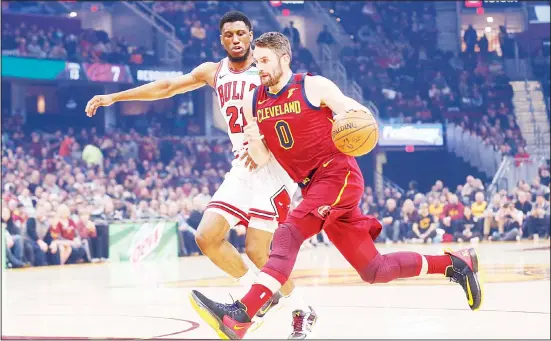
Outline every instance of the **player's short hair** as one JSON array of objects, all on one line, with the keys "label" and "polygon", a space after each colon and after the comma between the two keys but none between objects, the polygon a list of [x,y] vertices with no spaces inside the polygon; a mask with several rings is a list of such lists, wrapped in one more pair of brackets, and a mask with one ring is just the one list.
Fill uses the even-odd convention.
[{"label": "player's short hair", "polygon": [[250,31],[252,31],[252,25],[248,17],[243,13],[239,11],[232,11],[225,13],[220,20],[219,24],[219,28],[221,32],[222,31],[224,24],[229,23],[237,22],[241,21],[245,23],[245,24],[249,30]]},{"label": "player's short hair", "polygon": [[263,34],[259,37],[254,40],[255,47],[267,48],[275,52],[278,57],[280,57],[287,53],[291,62],[292,58],[292,54],[290,42],[286,36],[281,33],[277,32],[268,32]]}]

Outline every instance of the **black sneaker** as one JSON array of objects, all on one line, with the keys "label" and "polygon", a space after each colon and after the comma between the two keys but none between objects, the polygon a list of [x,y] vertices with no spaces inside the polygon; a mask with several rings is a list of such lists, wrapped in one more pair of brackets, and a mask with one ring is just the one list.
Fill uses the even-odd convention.
[{"label": "black sneaker", "polygon": [[194,309],[204,321],[216,331],[221,338],[226,339],[239,340],[243,338],[252,324],[250,319],[246,312],[246,307],[240,301],[236,301],[232,304],[225,304],[212,301],[196,290],[192,290],[190,297],[190,301]]},{"label": "black sneaker", "polygon": [[450,256],[453,264],[446,269],[446,275],[452,281],[460,284],[465,291],[470,309],[474,311],[480,308],[483,296],[482,286],[478,277],[478,260],[476,252],[472,247],[454,252],[448,251],[445,252]]},{"label": "black sneaker", "polygon": [[297,310],[293,311],[293,318],[292,325],[293,331],[288,338],[292,340],[298,340],[305,339],[312,330],[317,320],[317,315],[310,306],[309,309],[311,310],[308,312],[301,310]]}]

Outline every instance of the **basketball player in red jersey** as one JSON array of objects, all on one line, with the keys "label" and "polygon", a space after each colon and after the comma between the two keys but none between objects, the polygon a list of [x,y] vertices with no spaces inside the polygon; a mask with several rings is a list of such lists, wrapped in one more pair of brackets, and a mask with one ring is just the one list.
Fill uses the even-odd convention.
[{"label": "basketball player in red jersey", "polygon": [[[340,116],[364,114],[371,115],[366,108],[354,100],[344,95],[334,83],[324,77],[292,73],[290,66],[292,55],[288,39],[280,33],[269,32],[256,39],[254,54],[263,84],[255,90],[252,100],[245,107],[244,112],[248,123],[245,134],[249,142],[249,153],[259,167],[274,156],[289,174],[302,188],[303,200],[276,231],[270,256],[256,282],[242,299],[231,304],[222,304],[212,301],[194,289],[189,297],[207,313],[212,326],[220,333],[232,339],[242,339],[251,324],[250,319],[256,312],[287,280],[294,266],[298,252],[302,243],[323,228],[335,246],[355,269],[364,281],[371,283],[384,283],[400,278],[414,277],[424,274],[443,274],[462,286],[467,296],[469,307],[473,310],[480,308],[482,293],[478,278],[478,261],[474,249],[466,249],[437,256],[426,256],[413,252],[399,252],[382,255],[378,252],[373,242],[381,231],[381,224],[375,219],[361,214],[358,205],[363,192],[364,184],[361,172],[354,158],[340,153],[332,142],[331,136],[333,112]],[[315,320],[315,314],[308,312],[297,312],[294,323],[307,324]]]},{"label": "basketball player in red jersey", "polygon": [[[198,66],[189,73],[177,78],[157,81],[118,93],[96,96],[89,101],[85,111],[89,117],[94,116],[98,108],[122,101],[150,101],[172,97],[208,85],[215,89],[221,111],[228,126],[228,132],[236,158],[232,163],[232,168],[215,194],[204,213],[196,234],[196,241],[203,253],[220,268],[248,288],[255,281],[257,274],[246,265],[236,248],[225,238],[230,228],[240,225],[248,225],[245,250],[248,256],[258,268],[262,268],[268,259],[270,244],[279,219],[285,217],[292,197],[297,186],[275,160],[267,166],[249,173],[247,165],[251,160],[239,160],[247,156],[243,127],[245,123],[242,110],[245,95],[262,83],[251,52],[251,44],[253,37],[252,26],[248,17],[241,12],[233,11],[225,14],[220,21],[220,39],[228,57],[218,62],[207,62]],[[308,308],[297,293],[292,295],[294,287],[292,281],[288,281],[277,295],[261,309],[257,315],[261,319],[266,313],[280,302],[280,298],[285,297],[294,308]],[[248,184],[262,182],[263,186],[254,188]]]}]

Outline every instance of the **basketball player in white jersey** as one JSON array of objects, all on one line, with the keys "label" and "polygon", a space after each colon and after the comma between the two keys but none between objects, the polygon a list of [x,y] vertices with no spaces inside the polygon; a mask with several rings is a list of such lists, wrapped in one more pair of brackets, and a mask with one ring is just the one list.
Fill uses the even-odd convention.
[{"label": "basketball player in white jersey", "polygon": [[[216,91],[221,112],[228,125],[228,134],[232,143],[235,158],[232,164],[232,168],[208,205],[196,234],[196,242],[204,254],[220,268],[246,286],[252,285],[256,279],[257,273],[247,266],[238,252],[225,238],[230,229],[240,225],[248,227],[246,238],[246,252],[251,261],[260,269],[267,262],[272,238],[279,221],[284,221],[290,206],[291,200],[298,186],[292,180],[274,158],[265,166],[250,172],[257,167],[248,156],[244,140],[243,129],[245,125],[243,111],[243,100],[246,93],[260,85],[260,78],[252,57],[251,44],[253,37],[251,23],[247,16],[241,12],[233,11],[225,14],[220,21],[221,42],[228,56],[219,62],[207,62],[200,65],[187,74],[173,79],[156,81],[139,87],[112,94],[94,96],[88,103],[85,110],[89,117],[93,117],[99,107],[123,101],[150,101],[172,97],[208,85]],[[280,298],[291,296],[294,286],[290,279],[281,289],[279,293],[261,309],[257,315],[259,322],[270,309],[278,305]],[[293,321],[293,332],[289,338],[305,338],[313,325],[307,321]],[[310,311],[297,295],[293,295],[297,310]]]}]

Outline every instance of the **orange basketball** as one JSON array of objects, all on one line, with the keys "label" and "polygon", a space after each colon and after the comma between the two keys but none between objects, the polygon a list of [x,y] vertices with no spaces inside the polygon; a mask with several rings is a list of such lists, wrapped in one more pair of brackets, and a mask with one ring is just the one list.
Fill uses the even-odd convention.
[{"label": "orange basketball", "polygon": [[362,113],[352,113],[334,121],[332,129],[332,140],[338,149],[345,154],[356,157],[364,155],[372,151],[378,142],[379,134],[378,124],[370,115],[366,115]]}]

